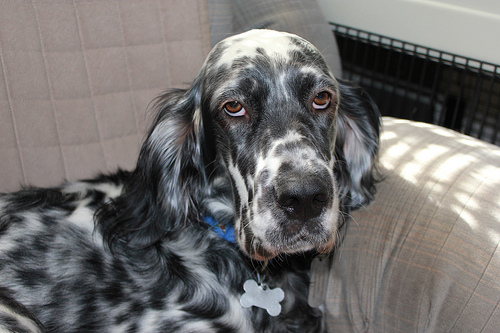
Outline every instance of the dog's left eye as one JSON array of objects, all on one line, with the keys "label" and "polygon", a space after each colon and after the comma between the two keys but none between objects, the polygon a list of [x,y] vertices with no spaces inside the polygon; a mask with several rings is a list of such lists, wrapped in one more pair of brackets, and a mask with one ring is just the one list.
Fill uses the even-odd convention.
[{"label": "dog's left eye", "polygon": [[323,92],[318,93],[313,100],[313,104],[312,105],[314,109],[321,110],[325,109],[330,105],[331,97],[330,99],[330,94],[327,92],[323,91]]},{"label": "dog's left eye", "polygon": [[227,114],[231,116],[236,117],[242,116],[246,114],[246,111],[240,103],[236,101],[229,101],[231,102],[227,102],[224,106],[224,109]]}]

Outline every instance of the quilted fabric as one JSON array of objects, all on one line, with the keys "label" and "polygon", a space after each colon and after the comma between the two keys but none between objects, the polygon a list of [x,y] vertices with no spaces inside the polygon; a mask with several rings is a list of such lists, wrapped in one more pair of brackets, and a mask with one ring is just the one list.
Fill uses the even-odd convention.
[{"label": "quilted fabric", "polygon": [[126,169],[133,167],[149,120],[146,111],[151,100],[163,90],[174,87],[183,87],[192,80],[210,49],[210,37],[206,1],[193,0],[149,1],[69,1],[47,0],[40,1],[6,0],[0,2],[0,155],[0,192],[16,190],[20,184],[42,186],[56,185],[64,179],[70,180],[94,176],[96,172],[112,171],[119,166]]}]

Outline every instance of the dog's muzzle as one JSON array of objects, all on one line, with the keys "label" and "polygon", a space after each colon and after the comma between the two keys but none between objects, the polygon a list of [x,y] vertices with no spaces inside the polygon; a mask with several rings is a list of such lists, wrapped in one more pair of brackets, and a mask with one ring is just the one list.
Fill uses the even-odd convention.
[{"label": "dog's muzzle", "polygon": [[[251,230],[252,246],[247,247],[247,252],[256,259],[267,259],[282,253],[292,253],[315,249],[319,252],[327,252],[333,247],[338,217],[338,201],[333,170],[329,169],[328,161],[321,159],[310,149],[304,148],[300,154],[293,154],[289,151],[280,155],[276,154],[261,163],[256,179],[256,194],[252,217],[246,230]],[[314,158],[297,159],[297,156],[309,156]],[[297,148],[294,153],[302,150]]]}]

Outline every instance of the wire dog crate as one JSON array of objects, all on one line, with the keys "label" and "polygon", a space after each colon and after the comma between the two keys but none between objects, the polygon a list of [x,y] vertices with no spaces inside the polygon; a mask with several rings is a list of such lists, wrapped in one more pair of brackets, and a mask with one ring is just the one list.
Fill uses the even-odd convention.
[{"label": "wire dog crate", "polygon": [[341,25],[331,23],[332,29],[336,37],[342,59],[344,78],[356,82],[368,91],[377,103],[383,115],[415,120],[441,125],[495,144],[500,145],[500,66],[421,46]]}]

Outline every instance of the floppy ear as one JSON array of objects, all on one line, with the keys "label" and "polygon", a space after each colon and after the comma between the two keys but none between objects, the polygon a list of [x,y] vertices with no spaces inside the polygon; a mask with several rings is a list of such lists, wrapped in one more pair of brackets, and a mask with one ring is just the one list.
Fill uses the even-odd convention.
[{"label": "floppy ear", "polygon": [[346,208],[355,209],[368,204],[372,201],[375,193],[375,175],[376,169],[375,164],[379,146],[380,125],[380,115],[377,107],[369,95],[362,89],[344,81],[339,81],[339,89],[340,101],[337,127],[336,148],[337,166],[341,198]]},{"label": "floppy ear", "polygon": [[183,230],[179,226],[188,221],[196,221],[200,213],[195,203],[206,196],[207,181],[203,143],[204,139],[201,104],[201,80],[197,78],[189,90],[171,90],[158,98],[155,105],[156,116],[148,135],[141,149],[136,167],[125,184],[121,195],[99,210],[96,216],[105,239],[112,249],[118,241],[132,247],[146,248],[158,242],[162,236],[174,230]]}]

